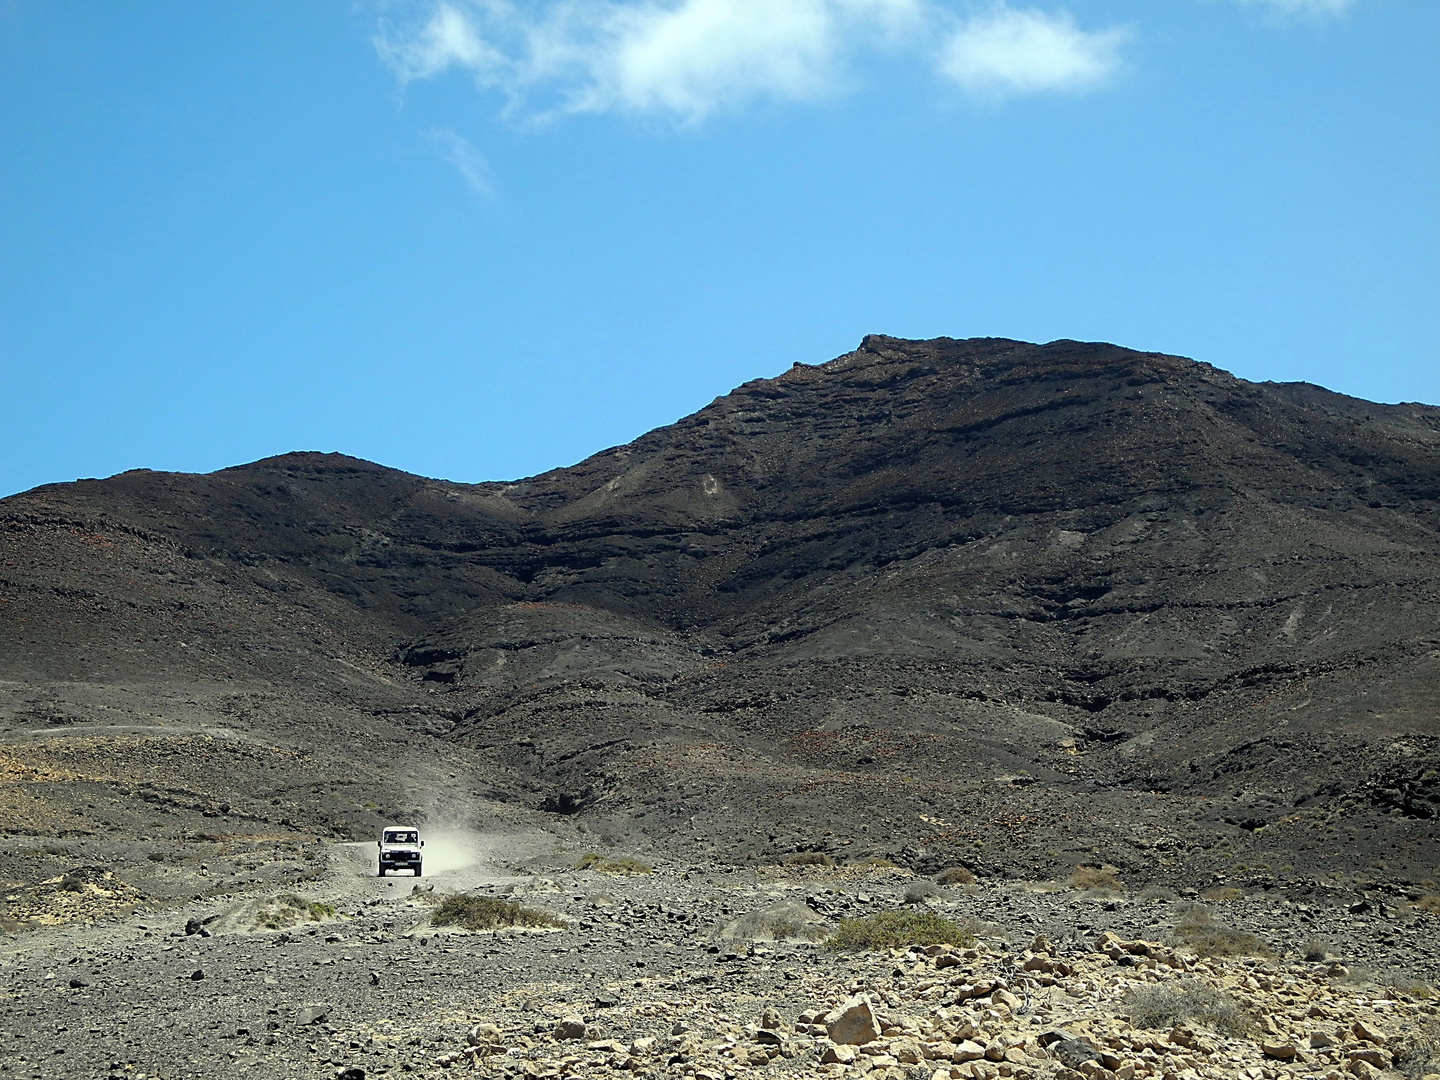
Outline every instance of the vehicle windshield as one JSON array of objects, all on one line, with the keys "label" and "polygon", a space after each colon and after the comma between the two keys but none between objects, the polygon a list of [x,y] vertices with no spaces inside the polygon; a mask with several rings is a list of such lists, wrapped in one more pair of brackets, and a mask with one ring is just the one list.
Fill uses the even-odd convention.
[{"label": "vehicle windshield", "polygon": [[384,836],[385,842],[391,844],[412,844],[417,842],[417,833],[413,831],[387,831]]}]

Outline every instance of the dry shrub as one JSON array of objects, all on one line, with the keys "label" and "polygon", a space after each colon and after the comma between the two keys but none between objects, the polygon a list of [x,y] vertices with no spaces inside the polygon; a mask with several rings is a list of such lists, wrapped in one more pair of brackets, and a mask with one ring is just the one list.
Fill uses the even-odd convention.
[{"label": "dry shrub", "polygon": [[647,874],[653,872],[653,867],[638,859],[627,856],[606,857],[594,852],[588,852],[575,862],[574,868],[578,870],[589,870],[618,875],[626,875]]},{"label": "dry shrub", "polygon": [[876,951],[918,945],[946,944],[958,946],[969,946],[975,941],[974,933],[969,929],[930,911],[889,911],[861,918],[842,919],[838,927],[825,944],[831,951],[850,950]]},{"label": "dry shrub", "polygon": [[930,900],[942,894],[940,890],[935,884],[928,881],[922,880],[909,883],[904,890],[903,902],[907,904],[919,904]]},{"label": "dry shrub", "polygon": [[283,894],[264,901],[257,909],[254,916],[256,925],[264,929],[279,930],[304,922],[322,922],[335,917],[337,912],[333,906],[322,902],[307,900],[293,894]]},{"label": "dry shrub", "polygon": [[974,873],[964,866],[951,866],[940,871],[935,877],[935,882],[939,885],[944,886],[973,884],[976,880]]},{"label": "dry shrub", "polygon": [[1396,1067],[1407,1080],[1417,1080],[1432,1073],[1440,1072],[1440,1019],[1430,1018],[1402,1037],[1394,1051]]},{"label": "dry shrub", "polygon": [[1206,957],[1256,956],[1263,957],[1273,956],[1273,952],[1267,944],[1253,934],[1235,929],[1216,921],[1204,907],[1194,907],[1185,913],[1175,927],[1174,935],[1181,944]]},{"label": "dry shrub", "polygon": [[799,900],[778,902],[740,917],[721,930],[719,937],[726,940],[759,941],[821,941],[830,935],[832,927],[828,920]]},{"label": "dry shrub", "polygon": [[1143,985],[1132,988],[1123,999],[1133,1026],[1161,1030],[1183,1023],[1195,1023],[1232,1036],[1241,1036],[1253,1028],[1253,1020],[1237,1000],[1203,982],[1189,979],[1176,983]]},{"label": "dry shrub", "polygon": [[1427,891],[1420,894],[1418,898],[1410,904],[1414,910],[1432,914],[1440,914],[1440,892],[1432,891]]},{"label": "dry shrub", "polygon": [[1178,893],[1168,887],[1157,885],[1148,885],[1139,893],[1138,898],[1143,901],[1172,901],[1178,899]]},{"label": "dry shrub", "polygon": [[454,894],[441,901],[431,919],[432,926],[456,926],[470,930],[490,930],[508,927],[562,927],[567,924],[546,912],[524,906],[516,902],[492,897],[469,894]]},{"label": "dry shrub", "polygon": [[1404,976],[1395,976],[1387,981],[1387,996],[1394,997],[1404,997],[1420,1000],[1431,1000],[1437,995],[1434,987],[1424,981]]},{"label": "dry shrub", "polygon": [[834,867],[834,861],[827,853],[815,851],[793,853],[782,860],[783,865],[792,866],[803,866]]},{"label": "dry shrub", "polygon": [[1210,901],[1227,901],[1243,899],[1244,894],[1241,889],[1231,886],[1215,886],[1203,890],[1200,894],[1201,898]]},{"label": "dry shrub", "polygon": [[1094,867],[1081,865],[1076,867],[1068,879],[1067,884],[1076,889],[1088,891],[1106,891],[1123,892],[1126,886],[1118,877],[1114,867]]},{"label": "dry shrub", "polygon": [[1328,945],[1318,939],[1312,938],[1305,943],[1302,949],[1302,954],[1305,961],[1313,963],[1323,962],[1331,955]]}]

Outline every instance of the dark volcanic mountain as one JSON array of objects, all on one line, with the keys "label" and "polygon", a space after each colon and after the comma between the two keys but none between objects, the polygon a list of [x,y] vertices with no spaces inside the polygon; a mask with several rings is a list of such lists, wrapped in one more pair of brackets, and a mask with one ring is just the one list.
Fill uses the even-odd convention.
[{"label": "dark volcanic mountain", "polygon": [[1320,872],[1402,883],[1436,876],[1440,778],[1436,690],[1440,683],[1440,408],[1371,404],[1303,384],[1253,384],[1189,359],[1063,340],[1040,346],[999,339],[911,341],[871,336],[852,354],[748,383],[689,417],[575,465],[514,483],[460,484],[422,478],[343,456],[300,452],[202,476],[145,472],[41,488],[1,501],[0,632],[0,821],[10,834],[183,836],[318,830],[361,838],[385,817],[481,821],[506,812],[596,834],[593,842],[745,863],[807,850],[1037,878],[1064,876],[1079,863],[1115,865],[1127,879],[1203,887],[1222,875],[1243,886],[1312,880]]}]

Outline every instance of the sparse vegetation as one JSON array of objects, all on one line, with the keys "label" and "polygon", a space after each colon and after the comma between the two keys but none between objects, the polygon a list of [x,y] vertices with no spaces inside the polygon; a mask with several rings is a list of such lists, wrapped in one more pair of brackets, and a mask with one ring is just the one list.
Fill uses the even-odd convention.
[{"label": "sparse vegetation", "polygon": [[456,926],[470,930],[491,930],[508,927],[564,927],[565,922],[541,910],[526,907],[516,902],[493,897],[463,893],[446,896],[437,907],[431,919],[432,924],[438,926]]},{"label": "sparse vegetation", "polygon": [[292,894],[283,894],[266,901],[256,913],[256,924],[263,929],[278,930],[304,922],[322,922],[335,917],[337,912],[333,906],[322,902],[309,900]]},{"label": "sparse vegetation", "polygon": [[940,895],[940,889],[930,881],[920,880],[909,883],[904,890],[903,899],[906,904],[917,904],[925,902]]},{"label": "sparse vegetation", "polygon": [[1269,946],[1253,934],[1235,929],[1215,920],[1206,908],[1196,906],[1185,913],[1175,927],[1174,935],[1181,944],[1206,957],[1256,956],[1267,957],[1273,955]]},{"label": "sparse vegetation", "polygon": [[1440,1070],[1440,1019],[1432,1018],[1404,1036],[1395,1052],[1395,1066],[1407,1080],[1416,1080]]},{"label": "sparse vegetation", "polygon": [[1436,991],[1434,987],[1424,981],[1402,976],[1397,976],[1388,980],[1387,995],[1393,997],[1406,997],[1419,1000],[1430,1000],[1436,997]]},{"label": "sparse vegetation", "polygon": [[842,919],[837,929],[824,944],[832,951],[851,950],[873,951],[917,945],[946,944],[964,947],[973,944],[975,937],[971,930],[930,911],[889,911],[861,918]]},{"label": "sparse vegetation", "polygon": [[973,884],[976,879],[974,873],[966,867],[957,865],[945,868],[938,873],[934,880],[939,885],[944,886]]},{"label": "sparse vegetation", "polygon": [[1302,956],[1307,962],[1316,963],[1322,962],[1329,958],[1330,952],[1328,946],[1320,940],[1312,938],[1305,943],[1302,949]]},{"label": "sparse vegetation", "polygon": [[1181,1023],[1194,1023],[1231,1036],[1241,1036],[1253,1029],[1253,1020],[1237,1000],[1199,980],[1184,980],[1173,984],[1140,986],[1132,988],[1123,1000],[1133,1025],[1140,1028],[1165,1029]]},{"label": "sparse vegetation", "polygon": [[1200,894],[1201,898],[1210,901],[1227,901],[1243,899],[1244,894],[1241,889],[1231,886],[1216,886],[1203,890]]},{"label": "sparse vegetation", "polygon": [[796,940],[817,941],[824,940],[830,933],[830,925],[802,902],[793,900],[780,902],[746,914],[724,929],[721,936],[733,940],[758,941],[777,941]]},{"label": "sparse vegetation", "polygon": [[805,866],[834,867],[834,861],[827,853],[815,851],[793,853],[782,860],[783,865],[792,866]]},{"label": "sparse vegetation", "polygon": [[1412,903],[1413,910],[1434,914],[1440,914],[1440,892],[1434,891],[1427,891],[1421,893],[1417,899]]},{"label": "sparse vegetation", "polygon": [[1066,883],[1073,888],[1086,891],[1104,891],[1123,892],[1126,888],[1113,867],[1076,866]]},{"label": "sparse vegetation", "polygon": [[618,875],[647,874],[653,872],[653,867],[639,859],[628,856],[605,857],[595,852],[588,852],[575,862],[574,868],[578,870],[589,870]]}]

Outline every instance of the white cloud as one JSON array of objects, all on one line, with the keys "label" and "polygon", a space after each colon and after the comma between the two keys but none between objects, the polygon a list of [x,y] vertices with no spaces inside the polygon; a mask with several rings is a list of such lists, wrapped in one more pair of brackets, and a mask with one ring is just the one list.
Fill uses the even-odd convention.
[{"label": "white cloud", "polygon": [[920,16],[919,0],[685,0],[671,7],[648,4],[616,5],[609,11],[605,26],[608,48],[595,55],[590,87],[575,101],[579,108],[668,113],[690,121],[756,97],[799,101],[825,96],[844,83],[844,55],[868,35],[900,32]]},{"label": "white cloud", "polygon": [[1120,62],[1120,50],[1130,34],[1123,28],[1115,27],[1094,31],[1082,30],[1066,12],[1051,14],[1033,10],[1012,9],[1000,4],[959,24],[942,47],[939,71],[970,93],[987,98],[1052,91],[1083,91],[1100,85],[1116,71]]},{"label": "white cloud", "polygon": [[464,137],[447,128],[435,128],[425,133],[447,162],[455,167],[470,188],[482,197],[493,198],[497,193],[491,169],[485,157]]},{"label": "white cloud", "polygon": [[[443,0],[430,0],[422,15],[408,27],[386,27],[375,43],[382,57],[403,81],[425,78],[455,67],[468,71],[480,88],[501,93],[511,113],[545,117],[568,113],[611,112],[667,117],[686,125],[756,100],[811,101],[839,93],[853,83],[857,57],[880,50],[915,56],[967,90],[984,95],[1083,89],[1098,83],[1115,68],[1123,30],[1081,31],[1067,15],[1013,10],[1001,3],[968,20],[958,22],[940,0]],[[947,41],[937,57],[934,42]]]},{"label": "white cloud", "polygon": [[442,0],[434,8],[428,20],[408,34],[392,37],[382,34],[374,40],[382,57],[403,80],[425,78],[457,65],[479,69],[503,64],[503,57],[480,38],[470,18],[464,11]]}]

